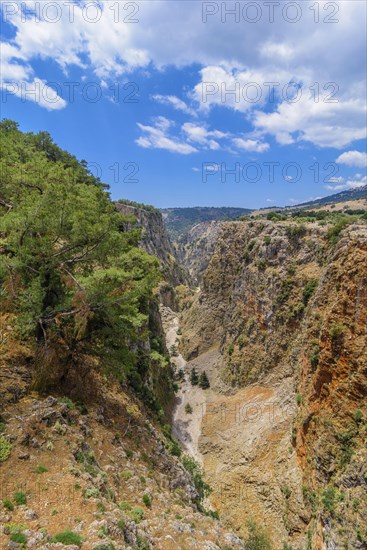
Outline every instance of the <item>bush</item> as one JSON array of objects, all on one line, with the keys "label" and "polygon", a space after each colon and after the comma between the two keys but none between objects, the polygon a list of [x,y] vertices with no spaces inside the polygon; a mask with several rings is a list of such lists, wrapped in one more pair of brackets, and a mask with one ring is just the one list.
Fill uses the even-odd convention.
[{"label": "bush", "polygon": [[248,245],[247,248],[248,251],[251,252],[256,244],[256,240],[251,240]]},{"label": "bush", "polygon": [[314,293],[318,285],[318,280],[316,279],[310,279],[306,284],[303,290],[303,302],[306,306]]},{"label": "bush", "polygon": [[271,545],[269,536],[265,529],[254,522],[255,521],[250,520],[247,524],[248,530],[248,536],[245,542],[245,546],[246,550],[271,550]]},{"label": "bush", "polygon": [[298,244],[300,239],[305,235],[307,231],[305,226],[301,224],[302,225],[294,225],[292,224],[286,228],[286,234],[288,238],[290,243],[294,246]]},{"label": "bush", "polygon": [[191,384],[194,385],[198,385],[199,381],[199,378],[196,370],[194,367],[191,369],[190,380]]},{"label": "bush", "polygon": [[193,410],[191,404],[189,403],[188,402],[185,406],[185,412],[188,414],[192,414]]},{"label": "bush", "polygon": [[203,371],[200,376],[199,380],[199,384],[200,388],[204,389],[204,390],[209,388],[210,386],[209,380],[205,371]]},{"label": "bush", "polygon": [[12,445],[11,444],[5,436],[0,436],[0,462],[5,462],[9,457],[12,449]]},{"label": "bush", "polygon": [[186,470],[190,473],[195,487],[198,493],[197,505],[200,505],[204,498],[209,495],[212,490],[210,486],[203,480],[203,473],[200,465],[196,462],[194,458],[188,455],[185,455],[182,460],[183,465]]},{"label": "bush", "polygon": [[144,518],[144,510],[143,508],[139,506],[135,506],[130,512],[130,514],[129,514],[132,520],[136,523],[140,523]]},{"label": "bush", "polygon": [[18,505],[25,505],[27,501],[27,497],[25,492],[19,491],[20,492],[16,492],[14,496],[15,503]]},{"label": "bush", "polygon": [[271,241],[271,237],[267,235],[265,236],[264,237],[264,243],[267,245],[269,245]]},{"label": "bush", "polygon": [[13,542],[17,543],[22,546],[26,544],[27,540],[27,538],[25,534],[20,532],[16,533],[14,533],[10,535],[10,540]]},{"label": "bush", "polygon": [[110,543],[106,544],[101,544],[94,547],[93,546],[93,550],[115,550],[115,548],[114,544]]},{"label": "bush", "polygon": [[151,498],[148,494],[144,494],[142,499],[144,504],[145,504],[146,507],[151,508]]},{"label": "bush", "polygon": [[53,538],[53,542],[65,544],[63,545],[76,545],[80,547],[84,538],[81,535],[70,530],[67,530],[56,534]]},{"label": "bush", "polygon": [[310,360],[312,367],[315,368],[318,366],[319,362],[319,356],[320,350],[319,346],[318,346],[314,348],[311,353]]},{"label": "bush", "polygon": [[9,511],[13,511],[14,510],[14,506],[12,502],[10,500],[6,499],[4,500],[3,501],[3,505],[5,509]]},{"label": "bush", "polygon": [[347,328],[344,324],[340,323],[333,323],[331,326],[329,334],[331,339],[333,343],[340,341],[345,332],[346,328]]},{"label": "bush", "polygon": [[45,467],[41,465],[38,465],[35,469],[35,473],[40,474],[48,472],[48,469]]}]

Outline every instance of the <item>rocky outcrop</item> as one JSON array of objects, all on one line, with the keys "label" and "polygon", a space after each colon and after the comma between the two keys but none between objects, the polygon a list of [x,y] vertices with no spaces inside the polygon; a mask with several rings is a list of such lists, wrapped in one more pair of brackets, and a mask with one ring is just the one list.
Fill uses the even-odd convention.
[{"label": "rocky outcrop", "polygon": [[161,263],[164,279],[173,287],[183,283],[187,282],[187,275],[182,267],[178,263],[175,249],[169,237],[160,211],[152,207],[139,207],[121,202],[117,202],[116,207],[121,214],[133,216],[142,229],[141,246],[150,254],[158,258]]}]

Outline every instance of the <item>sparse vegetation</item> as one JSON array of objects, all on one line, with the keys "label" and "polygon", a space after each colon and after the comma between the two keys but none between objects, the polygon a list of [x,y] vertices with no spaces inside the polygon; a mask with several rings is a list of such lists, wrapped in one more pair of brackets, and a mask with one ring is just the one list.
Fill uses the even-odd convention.
[{"label": "sparse vegetation", "polygon": [[270,537],[265,528],[259,525],[251,519],[247,524],[248,531],[248,535],[244,542],[246,550],[271,550],[271,546]]},{"label": "sparse vegetation", "polygon": [[65,545],[75,545],[80,547],[83,541],[83,537],[81,535],[70,530],[67,530],[62,532],[58,533],[53,537],[53,541],[57,543],[61,543]]},{"label": "sparse vegetation", "polygon": [[148,494],[144,494],[142,499],[144,504],[145,504],[146,507],[151,508],[152,502],[151,503],[151,498]]},{"label": "sparse vegetation", "polygon": [[9,457],[12,449],[12,445],[9,441],[5,436],[1,435],[0,438],[0,462],[5,462]]},{"label": "sparse vegetation", "polygon": [[193,410],[191,405],[190,403],[186,403],[185,408],[185,412],[188,414],[192,414]]},{"label": "sparse vegetation", "polygon": [[25,505],[27,502],[27,496],[25,492],[19,491],[14,494],[14,500],[16,504],[16,505],[20,506],[21,505]]},{"label": "sparse vegetation", "polygon": [[197,372],[194,366],[191,370],[190,377],[190,381],[193,386],[198,385],[199,383],[199,377]]}]

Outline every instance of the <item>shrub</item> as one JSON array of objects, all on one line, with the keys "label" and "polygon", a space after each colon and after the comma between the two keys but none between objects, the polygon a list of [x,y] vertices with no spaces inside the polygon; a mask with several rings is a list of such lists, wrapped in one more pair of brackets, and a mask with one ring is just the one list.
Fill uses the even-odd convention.
[{"label": "shrub", "polygon": [[94,547],[93,546],[93,550],[115,550],[115,548],[114,544],[110,543],[106,543],[108,544],[101,544]]},{"label": "shrub", "polygon": [[96,487],[90,487],[85,490],[85,494],[84,492],[86,498],[97,498],[100,496],[100,492],[98,488]]},{"label": "shrub", "polygon": [[265,235],[264,238],[264,243],[267,245],[269,245],[271,241],[271,237],[269,235]]},{"label": "shrub", "polygon": [[314,348],[311,353],[310,360],[312,367],[315,368],[318,366],[319,360],[319,356],[320,350],[319,346],[318,346]]},{"label": "shrub", "polygon": [[13,511],[14,510],[14,506],[12,502],[10,500],[6,499],[4,500],[3,501],[3,505],[5,509],[9,511]]},{"label": "shrub", "polygon": [[67,545],[76,545],[80,547],[84,538],[81,535],[70,530],[67,530],[56,534],[53,538],[53,542],[60,543]]},{"label": "shrub", "polygon": [[303,302],[306,306],[314,293],[318,285],[318,280],[316,279],[310,279],[306,284],[303,290]]},{"label": "shrub", "polygon": [[198,385],[199,381],[199,378],[196,370],[194,367],[191,369],[190,380],[191,384],[194,385]]},{"label": "shrub", "polygon": [[151,508],[151,498],[148,494],[144,494],[142,499],[144,504],[145,504],[146,507]]},{"label": "shrub", "polygon": [[256,240],[251,240],[248,245],[247,248],[248,251],[251,252],[256,244]]},{"label": "shrub", "polygon": [[358,410],[355,411],[354,416],[354,421],[358,424],[362,421],[363,417],[363,415],[362,411],[358,409]]},{"label": "shrub", "polygon": [[10,535],[10,540],[13,542],[17,543],[22,546],[23,546],[26,544],[27,540],[27,538],[25,534],[20,532],[16,533],[14,533]]},{"label": "shrub", "polygon": [[131,509],[131,505],[128,503],[124,501],[123,501],[119,503],[118,506],[121,510],[126,511],[132,510]]},{"label": "shrub", "polygon": [[12,445],[11,444],[5,436],[0,436],[0,462],[5,462],[9,457],[12,449]]},{"label": "shrub", "polygon": [[255,521],[250,520],[247,524],[248,530],[248,536],[245,542],[245,546],[246,550],[271,550],[271,545],[269,536],[265,529],[254,522]]},{"label": "shrub", "polygon": [[294,246],[298,244],[300,239],[305,235],[307,231],[305,226],[301,224],[302,225],[296,225],[292,224],[286,228],[286,234],[290,243]]},{"label": "shrub", "polygon": [[204,390],[209,388],[210,386],[209,380],[205,371],[204,371],[200,374],[199,383],[200,388],[204,389]]},{"label": "shrub", "polygon": [[185,406],[185,412],[188,414],[192,414],[193,410],[191,404],[189,403],[188,402]]},{"label": "shrub", "polygon": [[35,473],[40,474],[48,472],[48,470],[45,466],[41,465],[38,465],[35,469]]},{"label": "shrub", "polygon": [[15,503],[18,505],[25,505],[27,501],[27,497],[25,492],[19,491],[20,492],[16,492],[14,496]]},{"label": "shrub", "polygon": [[297,394],[296,397],[296,402],[299,407],[302,404],[303,400],[303,398],[301,394]]},{"label": "shrub", "polygon": [[192,456],[185,455],[182,460],[183,465],[186,470],[190,473],[195,487],[198,493],[197,504],[200,505],[204,498],[209,495],[212,490],[210,486],[203,480],[203,473],[201,467],[195,460]]},{"label": "shrub", "polygon": [[140,523],[144,518],[144,510],[143,508],[139,506],[135,506],[130,512],[130,514],[129,514],[132,520],[136,523]]},{"label": "shrub", "polygon": [[347,328],[344,324],[340,323],[333,323],[331,326],[329,334],[331,339],[333,343],[340,341],[345,332],[346,328]]}]

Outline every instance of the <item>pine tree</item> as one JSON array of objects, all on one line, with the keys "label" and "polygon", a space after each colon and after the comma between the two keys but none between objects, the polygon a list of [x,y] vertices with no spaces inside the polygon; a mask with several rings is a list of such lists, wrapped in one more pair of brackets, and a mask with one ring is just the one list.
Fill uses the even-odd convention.
[{"label": "pine tree", "polygon": [[192,385],[198,385],[199,381],[198,373],[197,372],[195,368],[192,368],[191,371],[190,380]]},{"label": "pine tree", "polygon": [[199,384],[200,388],[204,389],[208,389],[210,386],[209,380],[205,371],[203,371],[200,376],[199,380]]}]

